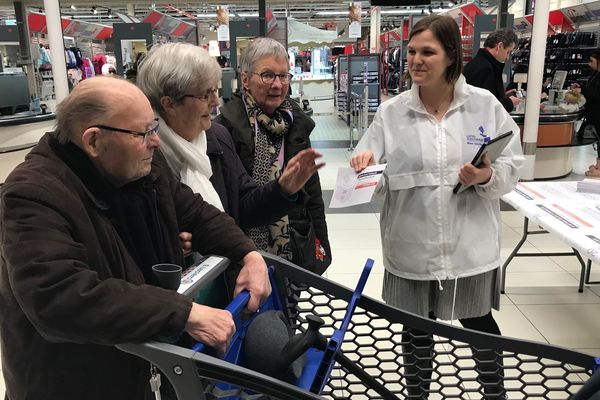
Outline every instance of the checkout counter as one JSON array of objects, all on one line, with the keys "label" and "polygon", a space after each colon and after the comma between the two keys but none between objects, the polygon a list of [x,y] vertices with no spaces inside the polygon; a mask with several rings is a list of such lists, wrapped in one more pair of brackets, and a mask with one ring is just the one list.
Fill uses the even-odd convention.
[{"label": "checkout counter", "polygon": [[[540,111],[534,180],[546,180],[559,179],[568,176],[572,171],[572,151],[574,146],[588,145],[595,141],[590,139],[581,141],[577,141],[575,137],[575,123],[580,117],[579,112],[565,113],[554,110],[552,111]],[[520,112],[514,112],[510,114],[521,130],[521,139],[522,139],[524,120],[524,111]]]},{"label": "checkout counter", "polygon": [[2,184],[13,169],[19,164],[24,161],[25,157],[38,142],[41,137],[47,132],[53,130],[55,117],[55,113],[37,114],[28,111],[6,116],[0,116],[0,184]]}]

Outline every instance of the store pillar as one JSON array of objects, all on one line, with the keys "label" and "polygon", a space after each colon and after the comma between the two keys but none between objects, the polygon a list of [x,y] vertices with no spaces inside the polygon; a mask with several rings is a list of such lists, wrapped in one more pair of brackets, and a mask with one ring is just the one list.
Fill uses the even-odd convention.
[{"label": "store pillar", "polygon": [[533,25],[532,36],[527,83],[527,93],[525,111],[525,117],[523,133],[523,151],[525,158],[525,166],[522,175],[523,180],[534,180],[534,175],[535,155],[536,151],[539,122],[540,107],[543,78],[545,54],[549,16],[549,2],[545,1],[536,2]]},{"label": "store pillar", "polygon": [[65,57],[56,56],[56,54],[64,51],[64,44],[61,19],[60,14],[60,6],[58,0],[44,0],[44,4],[48,34],[48,38],[50,50],[56,53],[51,57],[55,94],[57,104],[61,102],[69,93],[67,77],[67,70]]},{"label": "store pillar", "polygon": [[370,53],[380,53],[380,42],[379,37],[380,39],[381,23],[381,8],[377,6],[371,7],[370,30]]}]

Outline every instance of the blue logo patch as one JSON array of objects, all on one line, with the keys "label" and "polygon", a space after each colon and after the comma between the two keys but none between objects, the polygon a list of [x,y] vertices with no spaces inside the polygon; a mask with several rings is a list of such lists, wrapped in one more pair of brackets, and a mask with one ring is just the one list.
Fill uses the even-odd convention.
[{"label": "blue logo patch", "polygon": [[483,144],[487,143],[492,139],[487,135],[485,134],[485,130],[481,125],[478,129],[478,135],[472,134],[470,134],[466,135],[466,138],[467,144],[480,146]]}]

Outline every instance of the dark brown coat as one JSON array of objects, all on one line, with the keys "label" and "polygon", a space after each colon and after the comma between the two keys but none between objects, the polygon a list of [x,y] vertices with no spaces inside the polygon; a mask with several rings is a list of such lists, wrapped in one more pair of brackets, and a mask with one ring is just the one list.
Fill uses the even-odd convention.
[{"label": "dark brown coat", "polygon": [[[161,336],[172,336],[182,333],[191,307],[191,301],[176,293],[145,284],[142,273],[128,253],[110,220],[110,207],[88,191],[77,175],[58,158],[49,145],[53,135],[46,134],[18,168],[8,177],[1,190],[0,205],[0,337],[7,398],[13,400],[74,399],[143,399],[147,393],[149,363],[115,349],[114,344],[126,342],[141,342]],[[161,229],[175,260],[183,261],[177,233],[181,231],[192,231],[195,249],[205,254],[220,254],[237,261],[255,247],[228,216],[202,200],[172,175],[162,155],[156,151],[150,176],[155,189]]]}]

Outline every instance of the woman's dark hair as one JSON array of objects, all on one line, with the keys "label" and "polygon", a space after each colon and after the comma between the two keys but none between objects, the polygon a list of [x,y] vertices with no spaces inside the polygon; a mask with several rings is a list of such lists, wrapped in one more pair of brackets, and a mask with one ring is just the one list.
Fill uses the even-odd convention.
[{"label": "woman's dark hair", "polygon": [[453,84],[457,81],[462,72],[463,62],[460,31],[457,24],[450,16],[430,15],[419,20],[414,26],[409,37],[409,41],[416,35],[428,30],[432,32],[434,36],[441,44],[446,54],[453,63],[446,69],[446,79],[448,83]]},{"label": "woman's dark hair", "polygon": [[590,53],[590,58],[594,58],[598,61],[600,61],[600,48],[598,48],[594,50]]}]

